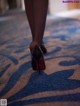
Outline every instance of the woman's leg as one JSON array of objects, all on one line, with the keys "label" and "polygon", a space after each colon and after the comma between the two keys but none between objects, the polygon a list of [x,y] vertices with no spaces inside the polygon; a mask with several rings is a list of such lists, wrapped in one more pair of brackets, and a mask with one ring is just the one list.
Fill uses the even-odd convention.
[{"label": "woman's leg", "polygon": [[[34,47],[33,54],[36,54],[34,55],[33,56],[33,60],[32,58],[33,63],[32,61],[34,68],[32,69],[37,70],[44,70],[46,68],[44,58],[42,52],[39,48],[34,48],[35,47],[37,46],[35,45],[41,45],[43,38],[44,31],[45,27],[46,20],[48,5],[48,0],[33,0],[34,10],[34,16],[35,30],[35,34],[34,39],[31,46],[33,49]],[[36,63],[36,65],[33,64]],[[33,61],[34,60],[36,61]]]},{"label": "woman's leg", "polygon": [[44,32],[46,19],[47,12],[48,6],[48,0],[25,0],[25,4],[26,12],[29,23],[31,29],[32,35],[32,42],[30,47],[33,48],[34,48],[34,47],[36,44],[39,45],[42,43],[43,39]]},{"label": "woman's leg", "polygon": [[48,0],[33,0],[33,3],[34,7],[33,5],[34,9],[34,21],[35,25],[34,23],[35,27],[35,33],[34,31],[35,35],[34,38],[34,42],[36,42],[40,45],[42,43],[44,32],[46,20],[47,13],[48,5]]},{"label": "woman's leg", "polygon": [[33,37],[32,42],[30,45],[30,48],[33,56],[32,57],[32,66],[34,70],[44,70],[45,68],[45,64],[44,60],[43,55],[39,47],[37,46],[41,45],[43,38],[44,31],[45,27],[46,19],[48,4],[48,0],[25,0],[26,13],[28,18],[32,34],[32,39]]},{"label": "woman's leg", "polygon": [[35,29],[33,28],[35,28],[34,17],[34,13],[33,0],[24,0],[25,4],[26,13],[29,23],[31,29],[32,37],[32,42],[34,38],[34,33]]}]

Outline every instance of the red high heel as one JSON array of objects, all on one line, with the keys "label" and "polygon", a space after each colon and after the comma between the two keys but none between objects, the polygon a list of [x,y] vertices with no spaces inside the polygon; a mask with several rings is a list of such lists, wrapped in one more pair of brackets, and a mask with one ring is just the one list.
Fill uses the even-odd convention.
[{"label": "red high heel", "polygon": [[37,46],[36,45],[31,53],[32,58],[32,62],[31,62],[33,70],[39,71],[44,70],[45,70],[45,61],[44,60],[43,53],[40,47]]}]

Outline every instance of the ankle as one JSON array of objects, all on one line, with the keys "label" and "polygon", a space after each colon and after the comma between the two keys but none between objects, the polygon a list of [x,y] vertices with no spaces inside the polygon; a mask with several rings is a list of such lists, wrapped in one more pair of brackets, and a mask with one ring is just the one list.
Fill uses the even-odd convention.
[{"label": "ankle", "polygon": [[38,42],[31,42],[30,47],[30,51],[32,51],[33,50],[35,46],[39,46]]}]

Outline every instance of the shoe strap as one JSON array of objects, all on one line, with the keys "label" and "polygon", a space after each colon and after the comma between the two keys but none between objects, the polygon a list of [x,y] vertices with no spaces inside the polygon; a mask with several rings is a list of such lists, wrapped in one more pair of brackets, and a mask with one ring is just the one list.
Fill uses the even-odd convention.
[{"label": "shoe strap", "polygon": [[40,46],[39,47],[39,48],[42,54],[43,54],[43,52]]}]

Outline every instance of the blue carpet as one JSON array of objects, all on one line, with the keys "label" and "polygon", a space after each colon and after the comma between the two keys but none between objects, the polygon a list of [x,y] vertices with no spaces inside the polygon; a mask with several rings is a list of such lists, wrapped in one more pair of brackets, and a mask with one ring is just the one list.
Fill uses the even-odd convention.
[{"label": "blue carpet", "polygon": [[[27,23],[25,14],[21,15],[20,13],[13,18],[4,22],[0,22],[1,23],[0,28],[0,98],[2,99],[4,98],[8,100],[8,106],[26,106],[35,104],[34,106],[44,103],[44,105],[39,105],[42,106],[54,106],[53,104],[49,105],[51,104],[46,105],[46,103],[56,102],[62,102],[66,103],[69,102],[73,103],[71,106],[74,106],[74,101],[75,103],[76,101],[76,106],[80,106],[80,55],[80,20],[76,19],[61,19],[57,21],[51,20],[47,20],[47,25],[46,25],[44,41],[46,48],[47,46],[48,53],[45,55],[46,69],[40,73],[33,71],[31,67],[31,63],[30,54],[28,46],[31,41],[31,35],[29,27]],[[63,106],[58,103],[57,104],[56,106]]]}]

